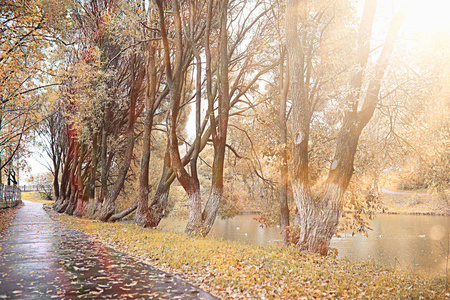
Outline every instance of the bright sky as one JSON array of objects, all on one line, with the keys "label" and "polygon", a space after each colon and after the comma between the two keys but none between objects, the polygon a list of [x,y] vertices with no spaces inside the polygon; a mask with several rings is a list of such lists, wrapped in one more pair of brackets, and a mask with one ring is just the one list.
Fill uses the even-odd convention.
[{"label": "bright sky", "polygon": [[408,9],[406,22],[405,26],[406,28],[419,33],[437,32],[446,31],[450,31],[450,0],[408,0],[407,3]]},{"label": "bright sky", "polygon": [[[450,31],[450,19],[449,15],[450,9],[450,0],[378,0],[377,15],[378,21],[387,24],[390,20],[395,12],[404,4],[406,7],[406,17],[403,29],[405,33],[413,33],[424,34],[434,32]],[[356,0],[360,3],[357,4],[360,11],[362,10],[365,0]]]},{"label": "bright sky", "polygon": [[22,177],[21,175],[20,178],[20,185],[24,185],[27,184],[27,179],[31,176],[33,176],[49,172],[45,165],[49,164],[50,160],[46,155],[42,155],[40,154],[44,152],[42,150],[38,148],[33,146],[31,150],[32,154],[30,157],[26,159],[30,169],[29,172],[24,172]]}]

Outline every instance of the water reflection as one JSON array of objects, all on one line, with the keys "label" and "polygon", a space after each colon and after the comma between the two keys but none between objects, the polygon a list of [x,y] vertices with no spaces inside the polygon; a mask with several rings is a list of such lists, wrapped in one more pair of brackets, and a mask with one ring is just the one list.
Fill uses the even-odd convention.
[{"label": "water reflection", "polygon": [[[338,238],[332,238],[331,247],[337,248],[340,256],[354,261],[367,260],[372,260],[390,267],[435,272],[445,271],[445,263],[446,257],[445,248],[448,252],[448,240],[450,233],[450,217],[436,216],[402,215],[380,215],[375,219],[369,222],[370,227],[374,230],[369,232],[369,238],[359,235],[353,236],[349,233],[344,233]],[[280,228],[262,228],[256,220],[257,215],[241,215],[230,219],[217,219],[211,232],[213,237],[258,244],[269,244],[281,241]],[[161,222],[162,229],[174,229],[181,232],[184,230],[185,222],[168,218]]]},{"label": "water reflection", "polygon": [[441,216],[392,215],[379,215],[376,219],[370,222],[373,231],[369,232],[369,237],[366,238],[360,235],[353,237],[347,233],[338,238],[332,239],[332,247],[337,248],[341,257],[347,257],[353,260],[363,260],[372,259],[385,265],[393,267],[400,267],[415,270],[424,270],[432,272],[445,271],[446,250],[448,246],[448,240],[450,232],[450,218]]},{"label": "water reflection", "polygon": [[[227,240],[238,241],[259,244],[268,244],[281,241],[280,229],[275,227],[272,228],[262,227],[260,223],[254,219],[258,217],[258,215],[251,214],[247,215],[239,215],[232,218],[224,219],[217,218],[210,233],[210,236]],[[160,228],[164,230],[174,230],[179,232],[183,232],[187,222],[172,218],[166,218],[161,221]]]}]

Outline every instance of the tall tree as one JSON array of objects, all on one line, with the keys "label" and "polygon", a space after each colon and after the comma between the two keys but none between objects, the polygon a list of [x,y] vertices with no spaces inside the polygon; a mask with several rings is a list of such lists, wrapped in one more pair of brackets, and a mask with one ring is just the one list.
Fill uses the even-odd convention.
[{"label": "tall tree", "polygon": [[381,85],[394,45],[395,40],[403,20],[403,11],[399,12],[392,21],[383,47],[374,70],[374,75],[367,85],[367,90],[363,92],[364,73],[370,54],[370,43],[372,32],[372,26],[376,8],[376,0],[370,0],[366,1],[359,31],[358,48],[355,63],[356,67],[351,79],[347,100],[348,109],[340,123],[341,127],[337,136],[335,152],[323,190],[319,195],[314,196],[311,191],[311,187],[309,179],[309,147],[311,120],[314,110],[314,103],[308,96],[308,75],[307,68],[310,63],[304,37],[307,36],[306,26],[309,15],[308,10],[308,1],[292,0],[287,2],[286,13],[286,29],[287,47],[290,65],[291,89],[293,101],[293,147],[291,171],[292,187],[295,201],[299,215],[299,224],[300,236],[296,245],[298,249],[318,253],[324,255],[328,254],[330,240],[336,231],[344,204],[344,194],[352,177],[354,160],[359,138],[364,128],[372,117],[378,102]]},{"label": "tall tree", "polygon": [[57,84],[51,76],[53,66],[45,61],[51,57],[45,49],[55,45],[56,40],[61,36],[60,25],[65,23],[66,1],[46,4],[38,0],[32,1],[2,1],[0,8],[1,33],[0,42],[0,171],[13,160],[20,149],[29,129],[33,128],[42,118],[38,111],[40,103],[36,96],[40,92],[46,88]]}]

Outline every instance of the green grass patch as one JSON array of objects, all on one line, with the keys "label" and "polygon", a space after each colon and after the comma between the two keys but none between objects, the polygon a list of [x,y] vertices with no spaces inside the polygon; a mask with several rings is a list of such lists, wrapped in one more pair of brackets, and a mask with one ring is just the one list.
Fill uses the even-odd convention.
[{"label": "green grass patch", "polygon": [[372,263],[355,263],[332,257],[323,257],[298,253],[295,249],[273,245],[269,246],[251,245],[242,243],[206,238],[189,237],[183,234],[155,229],[145,229],[133,224],[113,223],[105,223],[76,218],[50,212],[53,217],[77,229],[82,230],[116,249],[156,266],[161,269],[175,273],[195,284],[222,298],[243,298],[294,299],[334,298],[401,299],[408,298],[443,299],[448,298],[450,294],[445,292],[445,277],[390,270]]}]

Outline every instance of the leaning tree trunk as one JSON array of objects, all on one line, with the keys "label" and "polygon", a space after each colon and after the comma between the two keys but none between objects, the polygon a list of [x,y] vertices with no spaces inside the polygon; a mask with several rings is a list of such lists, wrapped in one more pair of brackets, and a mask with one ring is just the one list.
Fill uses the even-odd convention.
[{"label": "leaning tree trunk", "polygon": [[166,211],[168,202],[168,198],[171,184],[176,177],[172,171],[170,157],[169,148],[169,144],[166,150],[164,159],[163,172],[155,194],[151,203],[149,207],[149,227],[157,227],[161,220],[166,215]]},{"label": "leaning tree trunk", "polygon": [[191,55],[183,53],[182,29],[180,9],[178,1],[172,0],[172,14],[174,22],[175,32],[173,42],[175,45],[175,58],[173,63],[174,69],[172,71],[171,54],[171,49],[165,23],[166,21],[163,2],[162,0],[157,0],[156,3],[158,7],[160,28],[164,51],[164,63],[165,71],[170,91],[170,105],[167,118],[168,149],[173,170],[178,180],[187,194],[189,211],[188,222],[185,231],[188,234],[198,234],[201,227],[201,201],[200,186],[197,178],[188,174],[181,159],[178,146],[177,128],[181,97],[185,71],[185,67],[191,59]]},{"label": "leaning tree trunk", "polygon": [[358,124],[354,118],[356,114],[349,114],[346,119],[338,135],[336,150],[331,166],[323,195],[318,199],[308,199],[304,197],[300,198],[299,221],[300,236],[297,245],[299,250],[317,253],[324,255],[328,253],[330,240],[336,232],[343,208],[344,204],[344,194],[352,176],[354,158],[362,128]]},{"label": "leaning tree trunk", "polygon": [[[219,83],[218,115],[217,130],[213,130],[214,157],[212,173],[212,181],[210,194],[208,200],[202,213],[202,225],[201,234],[205,236],[209,233],[215,221],[216,217],[223,194],[224,183],[223,182],[225,154],[230,106],[229,83],[228,69],[229,65],[228,46],[227,15],[228,17],[228,1],[225,0],[220,2],[220,41],[218,69]],[[212,111],[212,103],[209,94],[208,97],[211,113]],[[212,126],[215,126],[215,120],[211,120]],[[209,6],[209,14],[211,8]],[[209,79],[210,74],[207,74]]]},{"label": "leaning tree trunk", "polygon": [[134,126],[136,119],[136,105],[145,72],[144,68],[142,68],[138,62],[135,53],[131,60],[131,70],[130,75],[131,79],[130,88],[130,102],[126,135],[126,150],[118,174],[117,178],[113,186],[104,202],[99,216],[99,220],[108,222],[115,212],[115,202],[123,187],[132,159],[135,139]]},{"label": "leaning tree trunk", "polygon": [[126,175],[130,166],[132,158],[135,137],[134,136],[134,130],[133,125],[129,126],[128,127],[126,135],[127,138],[125,156],[124,154],[123,160],[119,169],[118,175],[116,180],[114,184],[103,203],[100,214],[98,219],[105,222],[109,220],[111,216],[115,213],[115,204],[116,200],[120,193],[124,185]]},{"label": "leaning tree trunk", "polygon": [[[386,39],[375,69],[375,77],[370,80],[364,100],[361,111],[358,111],[359,91],[362,85],[362,71],[365,67],[370,51],[370,41],[371,31],[376,4],[376,0],[367,0],[360,29],[357,63],[359,67],[352,78],[351,83],[352,91],[349,96],[349,102],[352,106],[345,116],[337,138],[335,154],[332,161],[323,193],[318,199],[313,198],[309,190],[306,145],[302,149],[302,144],[309,135],[307,131],[305,119],[305,104],[301,105],[301,83],[296,82],[296,76],[300,77],[298,73],[299,65],[296,56],[301,50],[292,42],[293,34],[297,27],[297,21],[293,13],[289,13],[289,4],[287,16],[287,31],[288,49],[292,65],[291,80],[294,102],[293,106],[294,124],[294,146],[292,176],[292,185],[299,216],[300,237],[296,245],[299,250],[317,253],[324,255],[328,253],[330,241],[336,231],[344,205],[344,194],[352,177],[354,159],[361,133],[372,117],[379,98],[380,87],[396,37],[403,21],[403,9],[398,13],[391,22]],[[291,1],[291,5],[300,3],[297,1]]]}]

